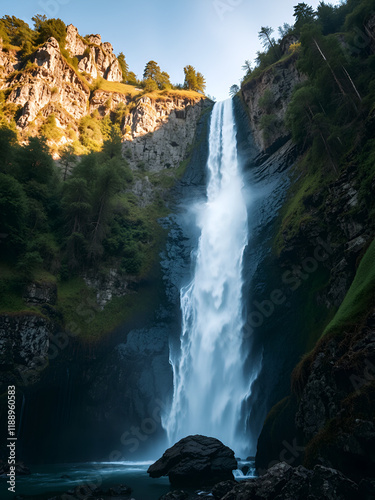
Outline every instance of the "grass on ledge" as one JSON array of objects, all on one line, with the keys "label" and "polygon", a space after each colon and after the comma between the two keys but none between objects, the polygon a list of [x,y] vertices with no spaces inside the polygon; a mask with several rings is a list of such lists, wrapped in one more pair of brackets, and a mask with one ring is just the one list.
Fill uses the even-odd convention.
[{"label": "grass on ledge", "polygon": [[363,317],[368,311],[371,306],[375,304],[375,240],[373,240],[361,261],[353,281],[342,303],[333,319],[323,332],[323,336],[340,333],[354,327]]},{"label": "grass on ledge", "polygon": [[142,90],[137,89],[135,86],[121,83],[117,82],[110,82],[106,80],[101,81],[101,82],[98,90],[102,90],[108,92],[119,93],[133,97],[137,97],[146,96],[153,100],[165,100],[169,98],[192,99],[199,99],[206,98],[204,95],[198,92],[190,90],[181,90],[177,89],[163,90],[159,90],[151,92],[146,93]]},{"label": "grass on ledge", "polygon": [[16,46],[9,43],[4,43],[0,44],[0,49],[2,49],[4,51],[13,51],[18,52],[22,49],[21,48],[20,46]]},{"label": "grass on ledge", "polygon": [[276,61],[269,65],[263,68],[255,67],[251,74],[246,78],[242,81],[241,87],[243,87],[247,84],[251,82],[255,82],[261,77],[265,74],[270,71],[274,68],[280,65],[281,66],[287,62],[293,59],[297,59],[299,54],[299,50],[294,52],[288,52]]},{"label": "grass on ledge", "polygon": [[[25,279],[21,272],[17,271],[13,266],[4,262],[0,262],[0,314],[17,313],[21,314],[25,313],[36,314],[41,314],[37,306],[28,305],[23,298],[23,293],[25,289]],[[35,269],[29,282],[41,282],[56,283],[56,277],[42,269]]]},{"label": "grass on ledge", "polygon": [[160,90],[147,93],[143,94],[144,96],[148,97],[152,100],[157,101],[161,101],[169,99],[173,99],[177,98],[182,99],[191,99],[193,100],[204,99],[207,97],[200,93],[195,91],[189,90],[169,89],[171,90]]},{"label": "grass on ledge", "polygon": [[129,95],[133,97],[141,94],[141,91],[136,88],[135,86],[131,85],[124,84],[119,82],[111,82],[103,79],[98,90],[102,90],[104,91],[116,93],[120,93],[125,95]]},{"label": "grass on ledge", "polygon": [[331,322],[327,325],[314,349],[303,357],[292,373],[292,392],[298,396],[301,395],[306,383],[310,372],[311,366],[316,356],[330,339],[334,337],[341,336],[356,330],[375,303],[375,241],[374,239],[366,252],[360,263],[352,283],[343,301]]},{"label": "grass on ledge", "polygon": [[86,343],[94,343],[99,341],[114,330],[120,325],[125,323],[138,315],[145,315],[157,305],[159,299],[158,295],[158,291],[152,283],[141,287],[137,292],[129,291],[125,296],[119,297],[114,297],[105,306],[101,311],[96,301],[96,294],[95,290],[88,287],[82,278],[75,277],[61,283],[58,290],[58,305],[57,309],[63,314],[65,322],[65,330],[77,338]]}]

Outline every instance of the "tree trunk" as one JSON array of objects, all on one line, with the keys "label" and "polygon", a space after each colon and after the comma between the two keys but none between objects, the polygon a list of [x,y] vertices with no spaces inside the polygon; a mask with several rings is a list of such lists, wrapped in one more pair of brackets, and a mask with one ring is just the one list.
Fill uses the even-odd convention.
[{"label": "tree trunk", "polygon": [[341,84],[335,74],[329,62],[325,56],[318,43],[315,38],[313,40],[317,48],[323,59],[326,63],[331,72],[333,77],[339,88],[342,95],[346,96],[346,94]]},{"label": "tree trunk", "polygon": [[344,66],[342,66],[343,69],[353,88],[356,94],[359,99],[360,103],[362,100],[362,99],[353,81],[348,72]]}]

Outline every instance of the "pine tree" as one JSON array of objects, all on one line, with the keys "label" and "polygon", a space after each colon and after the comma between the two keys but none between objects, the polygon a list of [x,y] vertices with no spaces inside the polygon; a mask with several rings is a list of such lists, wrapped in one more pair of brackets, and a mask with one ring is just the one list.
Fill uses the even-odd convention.
[{"label": "pine tree", "polygon": [[189,65],[184,68],[185,80],[184,84],[185,88],[189,89],[190,90],[195,90],[197,86],[197,77],[196,72],[193,66]]},{"label": "pine tree", "polygon": [[191,90],[197,91],[203,93],[206,87],[206,82],[204,77],[202,73],[196,71],[194,67],[189,65],[184,68],[185,80],[184,84],[184,88]]},{"label": "pine tree", "polygon": [[158,78],[158,79],[157,83],[160,89],[169,89],[172,87],[169,74],[165,72],[161,72]]},{"label": "pine tree", "polygon": [[136,74],[134,72],[130,71],[127,76],[127,83],[133,85],[139,85],[140,83],[137,78]]},{"label": "pine tree", "polygon": [[0,158],[0,172],[15,175],[15,170],[16,170],[14,162],[15,152],[17,145],[17,135],[15,131],[11,130],[5,126],[0,127],[0,149],[1,153]]},{"label": "pine tree", "polygon": [[21,47],[23,54],[25,51],[26,46],[28,49],[34,46],[35,42],[36,35],[34,31],[24,21],[13,16],[5,15],[0,21],[0,31],[3,42],[7,43],[11,43],[13,45]]},{"label": "pine tree", "polygon": [[269,50],[272,49],[276,57],[279,57],[280,55],[277,50],[275,41],[272,37],[272,33],[274,32],[273,28],[266,26],[265,27],[261,27],[261,29],[258,34],[258,38],[261,40],[264,47]]},{"label": "pine tree", "polygon": [[156,82],[157,82],[158,79],[161,72],[159,65],[155,62],[156,61],[150,60],[146,65],[144,70],[143,79],[146,80],[150,78]]},{"label": "pine tree", "polygon": [[294,8],[294,13],[293,15],[296,19],[294,27],[299,31],[300,31],[303,25],[308,24],[314,21],[315,15],[315,13],[312,7],[303,2],[304,3],[298,3]]},{"label": "pine tree", "polygon": [[53,174],[54,166],[53,160],[49,153],[48,148],[44,140],[36,137],[29,137],[29,143],[21,147],[18,152],[17,159],[20,169],[20,178],[23,182],[34,181],[43,184],[47,184]]},{"label": "pine tree", "polygon": [[23,248],[26,242],[26,219],[28,207],[27,198],[21,184],[13,176],[0,173],[0,234],[3,236],[1,240],[1,246],[2,252],[6,251],[13,255]]},{"label": "pine tree", "polygon": [[204,93],[204,92],[206,88],[206,82],[204,76],[199,72],[197,72],[196,77],[196,78],[197,83],[195,91],[196,90],[199,92]]},{"label": "pine tree", "polygon": [[123,52],[120,52],[120,53],[117,57],[120,67],[122,72],[123,82],[126,83],[128,79],[129,67],[125,59]]},{"label": "pine tree", "polygon": [[33,20],[38,34],[37,43],[44,43],[48,38],[53,37],[57,40],[59,44],[61,49],[65,49],[66,37],[66,26],[64,22],[58,18],[46,19],[46,17],[38,15],[32,18]]},{"label": "pine tree", "polygon": [[46,22],[48,18],[47,17],[46,15],[44,15],[38,14],[31,18],[34,23],[34,27],[36,31],[39,31],[44,22]]},{"label": "pine tree", "polygon": [[60,162],[63,168],[63,181],[65,181],[73,168],[77,161],[77,157],[74,153],[74,148],[72,144],[67,144],[63,149],[61,155]]},{"label": "pine tree", "polygon": [[242,67],[243,70],[246,71],[246,75],[250,75],[252,71],[252,66],[250,61],[246,59]]},{"label": "pine tree", "polygon": [[229,91],[229,95],[232,97],[233,97],[238,93],[240,89],[238,85],[236,84],[235,84],[231,86]]},{"label": "pine tree", "polygon": [[287,23],[283,23],[283,26],[279,26],[278,29],[279,35],[282,37],[280,38],[284,38],[284,37],[292,32],[292,27]]},{"label": "pine tree", "polygon": [[156,82],[156,81],[149,77],[143,82],[143,87],[146,92],[153,92],[158,90],[158,86]]},{"label": "pine tree", "polygon": [[270,47],[274,47],[274,41],[271,37],[272,34],[274,30],[270,27],[266,26],[265,27],[261,27],[261,28],[258,34],[258,38],[262,41],[262,45],[266,48],[269,49]]}]

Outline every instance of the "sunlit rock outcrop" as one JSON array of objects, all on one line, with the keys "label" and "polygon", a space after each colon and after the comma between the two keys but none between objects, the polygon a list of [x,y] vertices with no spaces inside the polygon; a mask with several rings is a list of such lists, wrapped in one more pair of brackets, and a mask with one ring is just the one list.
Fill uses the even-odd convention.
[{"label": "sunlit rock outcrop", "polygon": [[141,98],[133,112],[125,118],[125,126],[129,126],[131,130],[131,140],[125,141],[123,150],[129,150],[128,156],[131,167],[136,168],[144,161],[148,170],[159,171],[165,168],[170,169],[176,168],[185,157],[187,149],[193,142],[197,124],[204,110],[212,106],[212,102],[204,99],[170,98],[154,102],[146,96]]},{"label": "sunlit rock outcrop", "polygon": [[67,28],[66,48],[72,57],[77,57],[79,61],[78,69],[85,72],[94,80],[99,77],[102,77],[109,81],[118,82],[122,82],[122,72],[117,59],[113,51],[112,45],[108,42],[102,43],[100,34],[90,35],[84,39],[80,36],[76,27],[70,24]]},{"label": "sunlit rock outcrop", "polygon": [[86,114],[87,101],[90,94],[88,87],[83,82],[62,56],[59,45],[56,39],[50,37],[47,42],[31,56],[30,65],[26,70],[18,73],[8,82],[7,86],[12,89],[8,101],[20,107],[20,116],[16,123],[20,128],[24,128],[37,118],[38,113],[46,113],[48,104],[52,106],[48,114],[56,113],[56,118],[69,114],[73,120],[79,119]]}]

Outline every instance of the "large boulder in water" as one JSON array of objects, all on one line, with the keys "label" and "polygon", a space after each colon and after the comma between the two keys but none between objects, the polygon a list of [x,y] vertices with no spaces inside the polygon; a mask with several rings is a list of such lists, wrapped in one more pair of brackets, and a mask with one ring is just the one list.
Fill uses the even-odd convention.
[{"label": "large boulder in water", "polygon": [[181,440],[172,447],[166,450],[161,458],[148,468],[148,472],[151,477],[156,478],[163,476],[168,476],[172,485],[207,485],[226,480],[233,479],[232,470],[237,469],[237,463],[233,451],[217,439],[198,435],[193,436],[189,436]]}]

